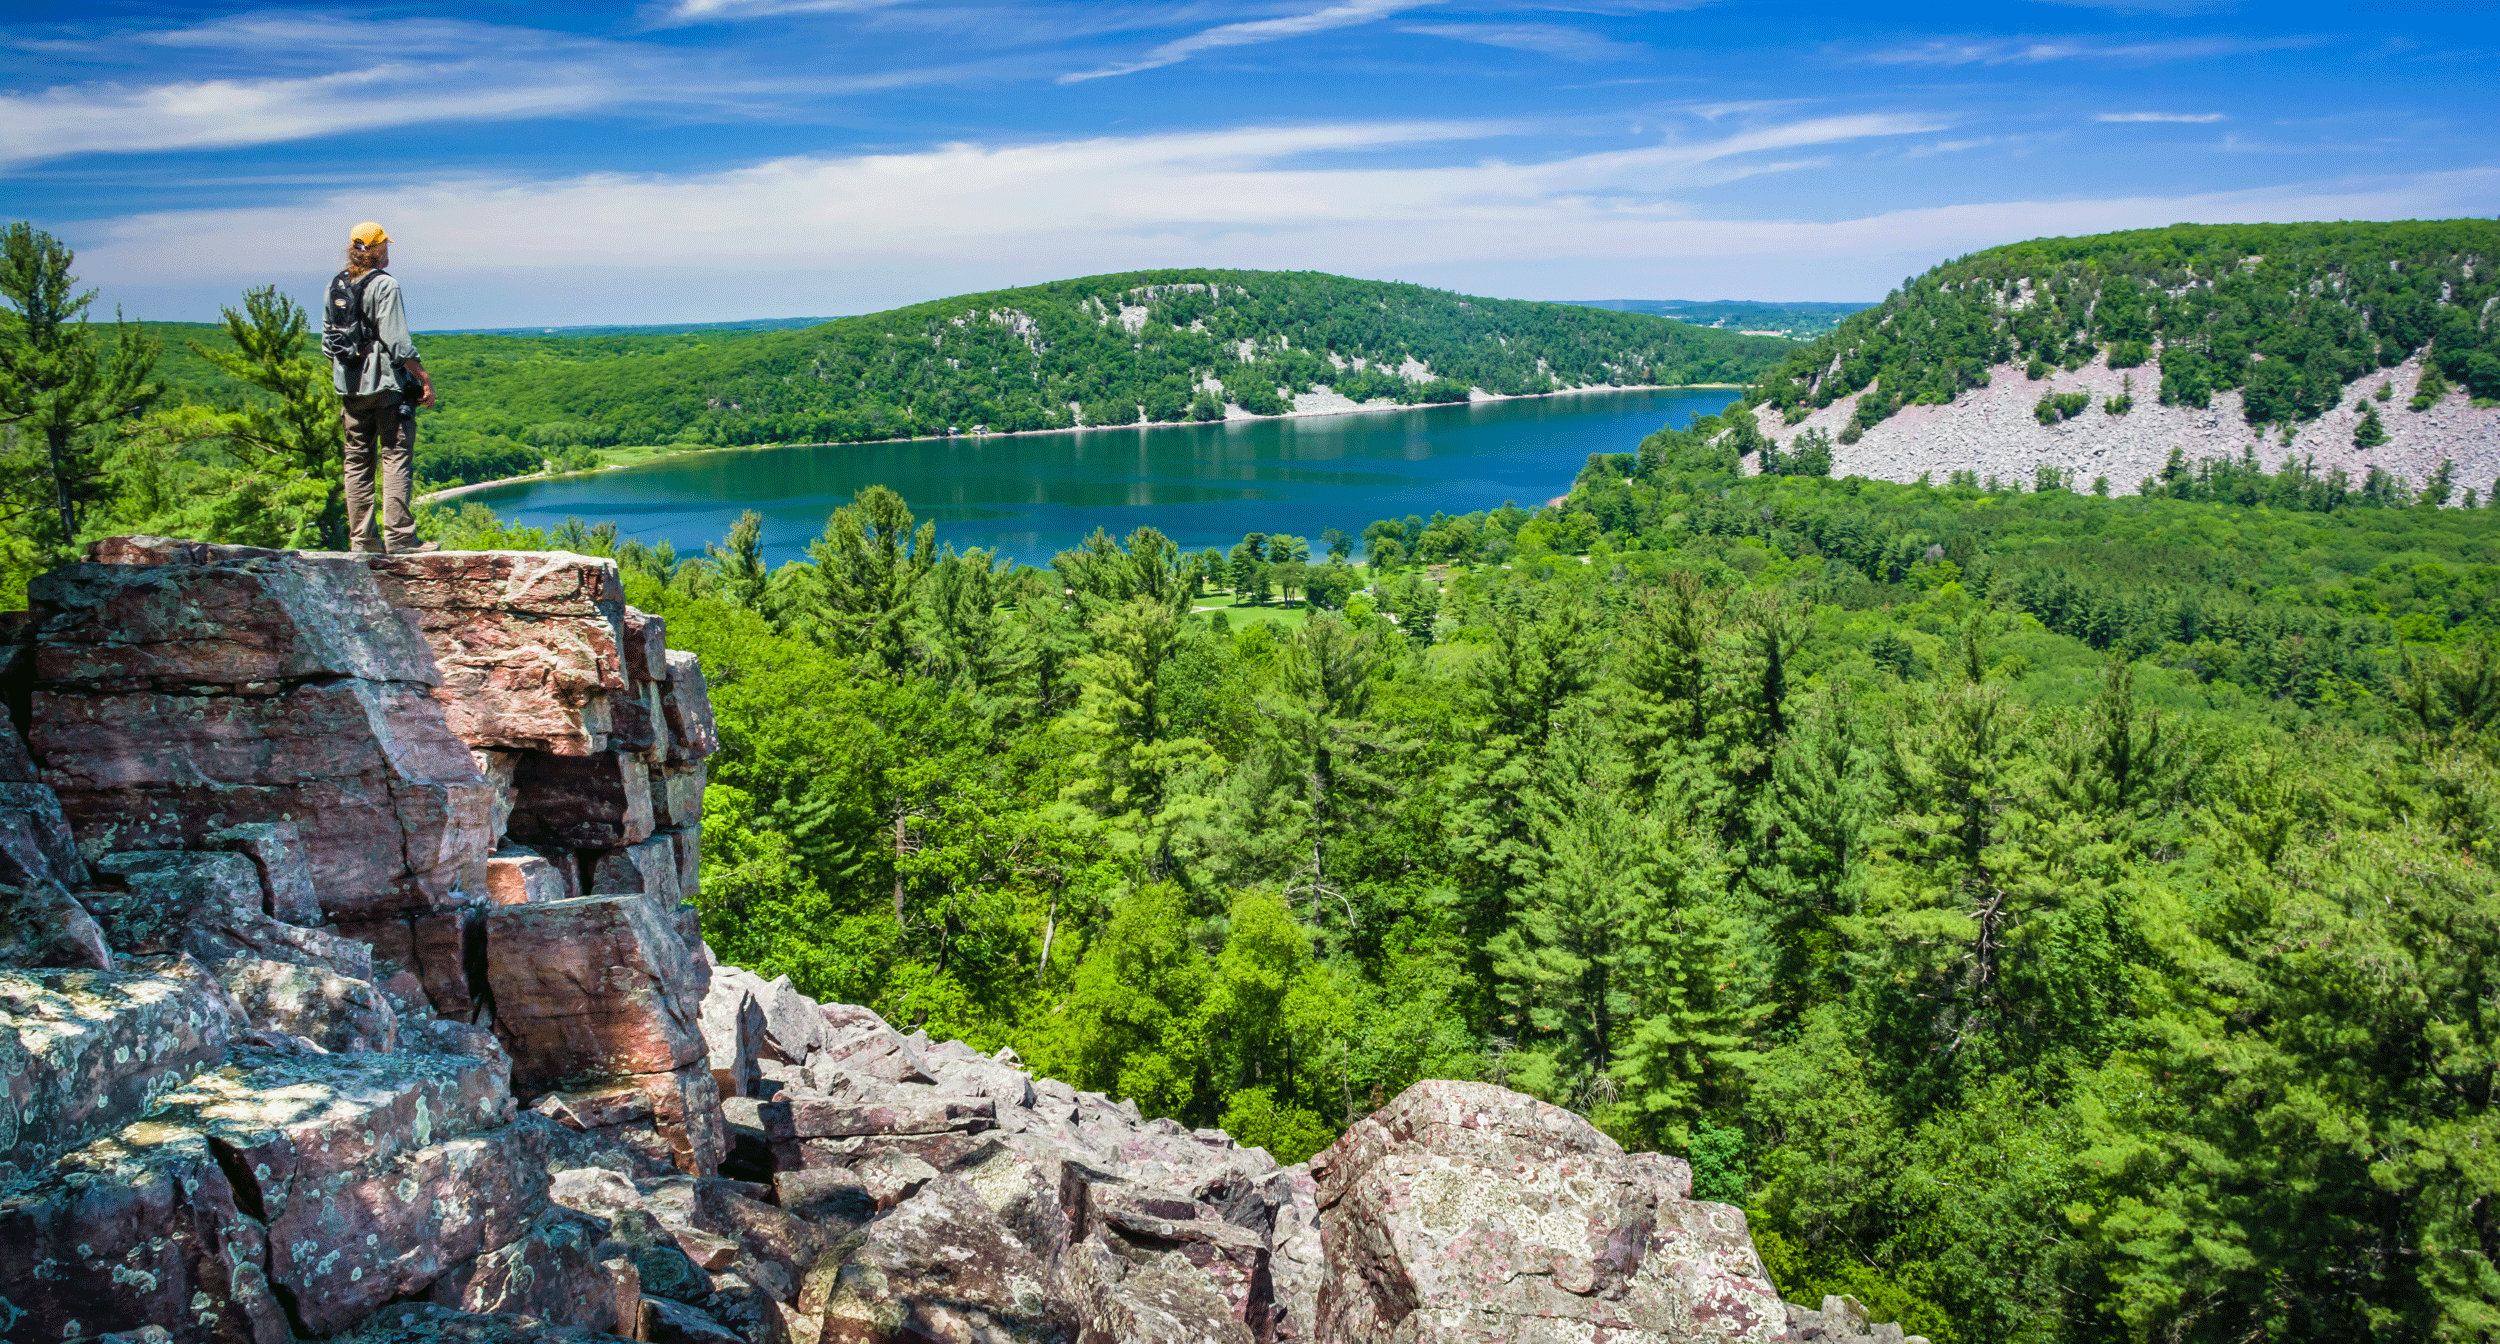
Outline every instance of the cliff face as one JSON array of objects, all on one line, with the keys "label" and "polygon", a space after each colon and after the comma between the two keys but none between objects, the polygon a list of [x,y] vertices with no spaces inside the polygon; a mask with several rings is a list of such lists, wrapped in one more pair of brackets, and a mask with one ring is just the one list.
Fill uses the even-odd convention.
[{"label": "cliff face", "polygon": [[[2286,436],[2247,424],[2239,390],[2220,390],[2205,407],[2162,405],[2158,363],[2114,371],[2103,354],[2074,372],[2057,369],[2035,382],[2019,364],[1993,366],[1988,385],[1964,391],[1950,403],[1906,406],[1866,431],[1855,445],[1836,442],[1866,392],[1850,394],[1790,426],[1775,405],[1756,407],[1757,427],[1785,449],[1811,430],[1833,436],[1831,474],[1910,482],[1927,473],[1939,485],[1958,469],[2031,487],[2038,467],[2051,466],[2068,473],[2071,489],[2088,489],[2096,476],[2107,476],[2112,493],[2134,493],[2144,479],[2159,475],[2175,447],[2191,466],[2201,458],[2239,458],[2252,447],[2263,468],[2275,471],[2286,457],[2313,459],[2320,477],[2340,466],[2358,489],[2374,466],[2422,487],[2445,461],[2452,463],[2457,497],[2470,486],[2489,498],[2500,475],[2500,408],[2475,408],[2465,391],[2448,391],[2422,412],[2408,409],[2423,374],[2419,358],[2348,383],[2334,408]],[[2044,425],[2034,411],[2044,395],[2085,393],[2090,404],[2071,418]],[[2366,406],[2374,407],[2387,441],[2369,449],[2354,442]],[[2106,403],[2114,397],[2132,398],[2125,414],[2110,414]],[[2374,396],[2383,384],[2393,390],[2385,402]]]},{"label": "cliff face", "polygon": [[1811,1312],[1779,1301],[1733,1208],[1693,1201],[1682,1162],[1626,1153],[1573,1115],[1485,1084],[1420,1083],[1304,1167],[1023,1071],[1009,1051],[991,1058],[713,962],[696,909],[705,757],[717,746],[701,670],[654,618],[625,607],[612,563],[568,554],[448,553],[383,560],[119,537],[31,586],[31,609],[0,626],[0,1007],[0,1339],[587,1341],[1233,1341],[1607,1338],[1628,1341],[1902,1340],[1842,1298]]}]

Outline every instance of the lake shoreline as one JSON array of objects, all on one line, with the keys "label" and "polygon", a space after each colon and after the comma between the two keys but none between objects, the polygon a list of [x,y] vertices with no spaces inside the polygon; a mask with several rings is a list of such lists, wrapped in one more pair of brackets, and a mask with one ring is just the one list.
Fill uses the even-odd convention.
[{"label": "lake shoreline", "polygon": [[1672,385],[1600,385],[1529,394],[1486,394],[1466,402],[1373,405],[1367,404],[1288,411],[1278,415],[1230,414],[1222,421],[1133,422],[1125,425],[1075,426],[978,434],[921,435],[890,439],[737,445],[705,445],[656,454],[631,463],[610,463],[588,471],[542,472],[450,487],[415,496],[412,505],[432,504],[499,487],[643,466],[704,453],[750,452],[774,449],[927,442],[1145,430],[1191,426],[1411,411],[1484,402],[1549,399],[1601,393],[1727,389],[1742,392],[1743,384],[1704,383]]}]

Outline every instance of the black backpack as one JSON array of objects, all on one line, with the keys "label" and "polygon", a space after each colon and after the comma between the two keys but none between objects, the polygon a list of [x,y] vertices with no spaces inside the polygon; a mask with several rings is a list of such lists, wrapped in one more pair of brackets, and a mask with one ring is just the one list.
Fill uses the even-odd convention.
[{"label": "black backpack", "polygon": [[379,334],[365,308],[364,294],[374,276],[384,273],[377,269],[351,279],[349,272],[341,271],[330,283],[326,300],[321,348],[325,356],[335,363],[361,362],[379,340]]}]

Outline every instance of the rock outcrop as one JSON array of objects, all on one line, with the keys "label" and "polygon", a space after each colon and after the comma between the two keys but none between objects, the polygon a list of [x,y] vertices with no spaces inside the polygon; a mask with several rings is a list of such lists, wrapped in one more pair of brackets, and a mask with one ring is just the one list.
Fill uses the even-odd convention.
[{"label": "rock outcrop", "polygon": [[1843,1298],[1812,1311],[1779,1302],[1733,1209],[1689,1200],[1680,1162],[1623,1152],[1573,1115],[1483,1084],[1421,1083],[1304,1166],[1026,1071],[1015,1057],[899,1030],[863,1007],[825,1003],[712,958],[695,909],[705,759],[718,745],[700,665],[667,646],[664,622],[624,606],[612,563],[571,554],[441,553],[383,559],[116,537],[35,583],[0,666],[0,1201],[0,1340],[589,1342],[1200,1341],[1528,1339],[1900,1341]]},{"label": "rock outcrop", "polygon": [[[1910,482],[1924,474],[1941,485],[1958,469],[2032,489],[2040,466],[2057,467],[2078,491],[2105,475],[2114,494],[2135,493],[2143,479],[2159,475],[2175,447],[2191,466],[2203,458],[2239,458],[2252,448],[2265,471],[2274,472],[2288,456],[2313,461],[2319,476],[2341,468],[2357,489],[2375,467],[2423,487],[2445,461],[2452,463],[2458,498],[2469,485],[2489,495],[2500,472],[2500,409],[2475,404],[2464,390],[2447,392],[2420,412],[2408,408],[2424,372],[2418,358],[2346,384],[2334,406],[2288,439],[2247,423],[2239,390],[2223,390],[2202,407],[2162,404],[2159,361],[2124,370],[2109,368],[2106,354],[2073,371],[2057,369],[2035,382],[2015,363],[1993,366],[1989,382],[1946,403],[1907,406],[1865,431],[1859,442],[1833,444],[1831,475]],[[1850,423],[1862,394],[1850,394],[1790,425],[1769,405],[1756,410],[1760,431],[1784,447],[1811,430],[1837,438]],[[2034,413],[2044,393],[2085,394],[2090,404],[2080,415],[2045,425]],[[2375,407],[2388,441],[2367,449],[2354,442],[2366,406]],[[2120,396],[2132,400],[2126,414],[2111,414],[2105,406]],[[2388,401],[2375,397],[2382,385],[2391,388]],[[1744,469],[1756,471],[1760,462],[1748,456]]]}]

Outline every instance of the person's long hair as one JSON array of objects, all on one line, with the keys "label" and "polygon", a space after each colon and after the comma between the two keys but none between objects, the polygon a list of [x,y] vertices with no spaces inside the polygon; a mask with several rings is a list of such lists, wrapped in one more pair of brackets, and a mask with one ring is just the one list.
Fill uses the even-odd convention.
[{"label": "person's long hair", "polygon": [[371,247],[364,243],[352,241],[346,250],[345,257],[348,274],[353,277],[379,268],[377,256],[387,246],[387,242]]}]

